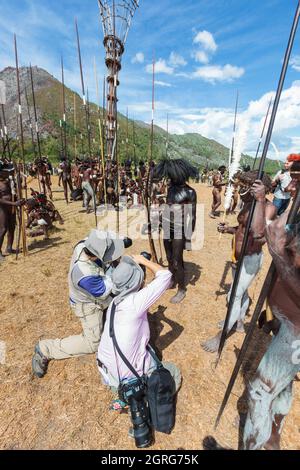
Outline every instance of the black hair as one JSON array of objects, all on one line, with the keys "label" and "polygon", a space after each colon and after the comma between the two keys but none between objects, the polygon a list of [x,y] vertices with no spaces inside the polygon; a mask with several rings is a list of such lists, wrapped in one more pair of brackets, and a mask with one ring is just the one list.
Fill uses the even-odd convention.
[{"label": "black hair", "polygon": [[175,184],[183,184],[187,182],[191,178],[196,178],[198,174],[198,171],[191,163],[184,159],[179,159],[171,160],[166,158],[161,160],[155,168],[153,174],[153,178],[163,179],[164,178],[168,178]]},{"label": "black hair", "polygon": [[[253,185],[254,183],[258,178],[258,170],[251,170],[253,171],[244,172],[240,172],[236,174],[236,179],[240,182],[244,184],[249,186],[249,187]],[[264,174],[262,180],[263,183],[267,191],[267,192],[271,192],[272,188],[272,182],[270,177],[265,173]]]}]

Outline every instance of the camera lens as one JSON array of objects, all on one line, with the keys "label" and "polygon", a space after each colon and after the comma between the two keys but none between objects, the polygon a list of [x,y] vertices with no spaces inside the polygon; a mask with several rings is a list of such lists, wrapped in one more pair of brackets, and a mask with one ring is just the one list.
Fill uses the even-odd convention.
[{"label": "camera lens", "polygon": [[150,253],[146,252],[142,252],[141,255],[142,256],[149,261],[151,261],[152,256],[151,255]]},{"label": "camera lens", "polygon": [[134,432],[135,443],[137,448],[145,448],[150,446],[153,440],[152,435],[152,431],[149,424],[149,414],[147,405],[144,399],[142,400],[135,400],[133,397],[130,401],[131,416]]}]

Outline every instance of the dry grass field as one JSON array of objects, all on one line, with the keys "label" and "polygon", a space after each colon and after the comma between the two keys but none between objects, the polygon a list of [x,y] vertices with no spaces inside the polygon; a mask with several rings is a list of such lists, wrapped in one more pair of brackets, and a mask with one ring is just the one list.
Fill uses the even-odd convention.
[{"label": "dry grass field", "polygon": [[[31,371],[31,361],[34,345],[41,338],[57,338],[79,333],[80,325],[69,310],[67,276],[72,249],[77,242],[85,237],[94,225],[94,217],[81,212],[81,203],[65,204],[62,193],[54,181],[55,203],[65,220],[65,224],[58,227],[47,243],[41,239],[29,240],[29,257],[17,260],[13,256],[0,265],[0,284],[1,288],[0,307],[0,341],[6,342],[6,363],[0,366],[0,449],[77,449],[128,450],[135,449],[134,441],[128,438],[129,416],[108,410],[113,396],[101,383],[94,356],[50,363],[48,374],[42,381],[34,378]],[[204,185],[196,185],[199,202],[205,204],[205,247],[200,251],[186,253],[186,269],[189,282],[187,299],[178,307],[168,303],[174,292],[168,291],[150,311],[150,320],[156,347],[162,351],[164,359],[177,363],[183,374],[183,383],[178,398],[176,427],[170,436],[157,434],[153,449],[202,449],[202,440],[211,434],[223,445],[237,449],[239,441],[238,413],[243,417],[246,409],[243,396],[245,384],[270,340],[266,335],[258,331],[255,335],[255,349],[249,356],[235,387],[218,430],[214,432],[214,422],[243,338],[243,334],[235,334],[228,340],[220,366],[215,371],[214,364],[215,356],[204,352],[200,346],[201,342],[215,333],[218,321],[222,320],[226,311],[226,297],[224,289],[219,286],[226,264],[230,260],[231,236],[225,235],[220,240],[216,230],[217,221],[208,218],[212,190]],[[283,449],[299,449],[300,405],[300,384],[296,381],[294,391],[294,403],[283,432]],[[254,303],[257,298],[269,264],[269,255],[266,253],[264,269],[250,291]],[[148,248],[147,241],[138,241],[130,251],[136,253]],[[225,291],[231,282],[230,270],[225,279]]]}]

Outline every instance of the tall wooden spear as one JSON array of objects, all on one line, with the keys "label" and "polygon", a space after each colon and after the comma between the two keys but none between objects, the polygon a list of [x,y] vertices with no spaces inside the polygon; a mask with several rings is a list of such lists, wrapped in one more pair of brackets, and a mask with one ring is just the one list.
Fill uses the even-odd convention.
[{"label": "tall wooden spear", "polygon": [[261,145],[264,135],[266,126],[270,111],[273,99],[271,97],[269,104],[263,127],[259,141],[257,150],[253,165],[253,170],[255,170],[256,162],[257,161]]},{"label": "tall wooden spear", "polygon": [[136,166],[136,143],[135,126],[135,121],[133,116],[133,122],[132,120],[133,126],[133,153],[134,163]]},{"label": "tall wooden spear", "polygon": [[30,75],[31,87],[33,103],[34,113],[35,124],[36,136],[37,136],[38,152],[39,158],[43,157],[42,156],[41,147],[40,134],[38,122],[37,109],[36,105],[35,90],[34,86],[33,71],[31,63],[30,66]]},{"label": "tall wooden spear", "polygon": [[[23,163],[23,176],[24,180],[25,196],[27,200],[27,189],[26,172],[25,155],[24,142],[23,123],[22,114],[21,95],[20,84],[19,67],[18,56],[17,41],[16,34],[14,34],[14,45],[15,51],[16,71],[17,84],[18,100],[18,113],[20,130],[21,144],[21,155]],[[26,229],[25,226],[25,213],[24,206],[19,208],[19,230],[17,247],[16,254],[16,258],[18,258],[19,247],[21,235],[22,235],[22,240],[23,256],[26,257],[27,255]],[[17,166],[17,184],[18,198],[22,200],[22,181],[19,164]]]},{"label": "tall wooden spear", "polygon": [[169,142],[169,114],[167,114],[167,133],[166,148],[166,158],[168,158],[168,154]]},{"label": "tall wooden spear", "polygon": [[1,107],[3,119],[4,135],[6,143],[6,146],[8,153],[9,158],[11,158],[10,140],[9,138],[7,124],[6,119],[5,108],[3,103],[2,102]]},{"label": "tall wooden spear", "polygon": [[[262,179],[267,155],[271,139],[275,121],[280,100],[291,55],[299,21],[300,13],[300,0],[299,0],[291,31],[286,51],[279,81],[270,121],[262,155],[258,171],[258,179]],[[223,350],[228,332],[228,326],[240,279],[243,264],[248,244],[250,231],[256,205],[256,201],[253,197],[253,200],[249,214],[242,246],[237,266],[235,277],[233,282],[232,289],[227,312],[219,346],[217,364],[218,364]]]},{"label": "tall wooden spear", "polygon": [[16,72],[17,82],[18,102],[19,124],[20,128],[21,148],[21,155],[23,163],[24,178],[24,182],[25,194],[27,200],[27,192],[26,171],[25,155],[24,140],[24,134],[23,125],[22,112],[21,95],[20,82],[19,67],[18,56],[17,41],[16,34],[14,34],[15,59],[16,63]]},{"label": "tall wooden spear", "polygon": [[61,64],[62,84],[62,120],[63,140],[62,146],[63,150],[63,155],[68,161],[67,141],[66,126],[67,128],[66,113],[66,107],[65,90],[64,69],[64,64],[63,57],[61,57]]},{"label": "tall wooden spear", "polygon": [[74,158],[76,162],[77,154],[77,116],[76,99],[76,95],[74,92],[73,96],[74,100]]},{"label": "tall wooden spear", "polygon": [[6,153],[6,146],[4,136],[4,131],[2,121],[1,114],[0,116],[0,132],[2,144],[2,148],[3,148],[2,152],[2,156],[5,157]]},{"label": "tall wooden spear", "polygon": [[85,92],[85,85],[83,72],[82,59],[81,53],[80,40],[78,26],[77,19],[75,19],[75,24],[77,40],[78,55],[80,71],[81,82],[82,92],[82,96],[85,114],[86,122],[86,127],[88,142],[88,148],[89,156],[90,160],[92,158],[91,145],[91,135],[89,123],[88,112],[86,97]]},{"label": "tall wooden spear", "polygon": [[[83,71],[81,51],[79,33],[77,19],[75,19],[75,25],[77,40],[78,57],[79,61],[80,72],[82,91],[83,99],[83,103],[85,112],[86,126],[88,142],[88,147],[89,157],[92,165],[91,139],[91,133],[89,117],[89,113],[85,92],[85,85]],[[98,227],[97,211],[96,200],[95,190],[93,187],[94,207],[94,211],[96,227]]]},{"label": "tall wooden spear", "polygon": [[101,123],[101,115],[100,102],[99,87],[97,70],[96,59],[94,56],[94,70],[96,86],[97,108],[98,106],[98,117],[99,139],[100,148],[99,157],[99,171],[102,166],[103,184],[104,196],[105,206],[107,203],[106,180],[105,173],[105,161],[104,150],[103,129],[103,124],[105,123]]},{"label": "tall wooden spear", "polygon": [[152,183],[151,173],[153,158],[154,136],[154,122],[155,100],[155,57],[153,57],[153,66],[152,89],[152,116],[151,125],[150,148],[150,157],[148,160],[148,171],[145,192],[145,201],[147,213],[148,229],[148,234],[149,242],[152,258],[154,262],[158,263],[158,259],[154,242],[152,235],[151,210],[151,190],[150,186]]},{"label": "tall wooden spear", "polygon": [[34,140],[34,136],[32,123],[32,119],[30,110],[28,94],[27,87],[26,85],[25,90],[25,96],[26,100],[28,117],[31,136],[32,145],[35,159],[36,159],[37,155],[35,142]]}]

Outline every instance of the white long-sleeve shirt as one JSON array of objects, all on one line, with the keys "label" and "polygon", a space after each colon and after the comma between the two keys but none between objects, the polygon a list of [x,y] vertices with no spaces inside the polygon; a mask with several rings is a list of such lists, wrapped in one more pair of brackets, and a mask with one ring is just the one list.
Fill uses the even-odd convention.
[{"label": "white long-sleeve shirt", "polygon": [[[138,373],[140,375],[147,372],[151,365],[152,359],[146,348],[150,339],[150,330],[147,316],[148,310],[161,296],[169,287],[172,275],[170,271],[166,270],[162,270],[157,272],[155,279],[139,292],[128,295],[116,308],[114,324],[115,335],[119,346],[122,352]],[[112,339],[109,334],[110,330],[110,324],[111,306],[108,311],[104,330],[101,339],[98,351],[98,359],[115,379],[121,378],[121,380],[134,377],[132,373],[124,363],[118,354],[115,350]],[[108,385],[115,385],[108,382],[107,376],[103,374],[102,369],[99,369]]]}]

